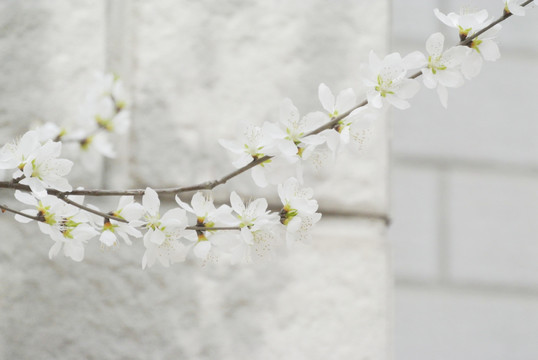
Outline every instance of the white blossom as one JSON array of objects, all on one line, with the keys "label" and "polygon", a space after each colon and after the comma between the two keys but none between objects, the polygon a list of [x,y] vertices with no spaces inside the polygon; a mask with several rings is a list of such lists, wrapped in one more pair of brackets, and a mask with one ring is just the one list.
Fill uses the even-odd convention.
[{"label": "white blossom", "polygon": [[505,12],[508,13],[518,16],[524,16],[525,14],[525,7],[521,6],[523,2],[523,0],[503,0],[505,4]]},{"label": "white blossom", "polygon": [[30,186],[31,190],[40,196],[46,195],[46,188],[49,187],[62,191],[71,191],[72,188],[65,177],[70,171],[73,165],[72,161],[65,159],[57,159],[61,152],[62,143],[48,140],[45,144],[34,151],[31,156],[25,164],[22,170],[24,177],[19,183]]},{"label": "white blossom", "polygon": [[[490,61],[495,61],[500,58],[500,52],[497,43],[493,40],[500,29],[502,25],[498,24],[493,27],[471,41],[468,46],[472,50],[468,50],[467,55],[461,65],[461,70],[464,76],[468,79],[475,77],[480,72],[483,60]],[[488,18],[488,14],[487,10],[473,11],[462,10],[462,14],[449,13],[447,16],[435,8],[434,13],[442,22],[451,27],[459,29],[460,39],[464,40],[491,24],[492,20]]]},{"label": "white blossom", "polygon": [[[324,166],[340,152],[351,140],[355,140],[369,132],[373,117],[369,116],[364,116],[367,112],[364,111],[370,106],[366,105],[353,110],[349,115],[340,120],[336,126],[332,129],[328,129],[321,132],[320,136],[324,138],[327,146],[332,156],[318,148],[310,157],[309,162],[314,165],[314,168],[319,169]],[[318,91],[320,101],[323,107],[327,112],[327,121],[352,109],[357,105],[357,101],[355,93],[351,88],[341,91],[337,97],[335,98],[331,90],[324,84],[320,84]]]},{"label": "white blossom", "polygon": [[112,74],[107,74],[95,73],[95,82],[86,97],[86,100],[80,112],[77,129],[66,138],[70,141],[78,141],[81,152],[87,161],[89,158],[85,155],[94,151],[104,156],[112,158],[116,156],[113,145],[113,140],[112,136],[118,134],[122,135],[127,133],[131,123],[129,111],[127,109],[127,99],[126,92],[121,82],[118,77]]},{"label": "white blossom", "polygon": [[125,108],[128,102],[127,93],[120,79],[117,75],[110,73],[95,72],[94,75],[94,82],[87,95],[87,103],[92,105],[94,105],[104,98],[109,98],[113,100],[114,108],[120,110]]},{"label": "white blossom", "polygon": [[297,109],[290,99],[285,99],[282,103],[280,109],[280,120],[279,125],[271,123],[264,123],[264,130],[273,140],[280,154],[291,163],[299,161],[302,156],[306,155],[325,140],[318,135],[311,135],[307,136],[307,134],[324,124],[325,120],[324,114],[319,112],[310,113],[301,118]]},{"label": "white blossom", "polygon": [[260,164],[252,168],[251,173],[252,178],[257,186],[263,188],[270,184],[277,184],[282,182],[290,176],[295,175],[298,170],[293,167],[283,156],[277,156],[263,162]]},{"label": "white blossom", "polygon": [[0,149],[0,169],[8,170],[15,169],[19,170],[12,174],[14,179],[22,175],[22,171],[27,162],[31,159],[34,154],[35,150],[41,146],[39,139],[39,134],[35,131],[28,131],[19,139],[5,145]]},{"label": "white blossom", "polygon": [[132,245],[129,235],[138,238],[142,237],[142,233],[133,226],[130,223],[140,219],[143,215],[145,211],[144,207],[140,204],[135,202],[133,196],[121,196],[117,208],[109,213],[112,216],[128,221],[129,223],[127,223],[108,218],[103,219],[102,217],[95,215],[93,220],[97,224],[103,224],[97,226],[101,232],[99,240],[104,246],[109,247],[118,244],[118,236],[124,240],[127,245]]},{"label": "white blossom", "polygon": [[39,140],[39,134],[35,131],[29,131],[24,134],[20,140],[13,143],[6,144],[0,151],[0,169],[16,169],[12,176],[20,180],[20,184],[29,185],[32,191],[41,196],[46,195],[46,188],[49,187],[63,191],[70,191],[72,188],[64,177],[69,173],[73,164],[70,160],[57,158],[60,156],[62,145],[60,142],[54,142],[50,139],[42,146]]},{"label": "white blossom", "polygon": [[[245,128],[244,133],[244,141],[239,142],[221,139],[219,142],[222,146],[233,153],[238,155],[237,159],[232,162],[236,168],[240,168],[267,155],[273,156],[279,151],[275,151],[276,141],[268,134],[267,125],[260,127],[248,124]],[[257,186],[261,187],[265,187],[270,183],[278,183],[283,181],[283,176],[287,178],[286,173],[290,168],[289,163],[280,157],[272,157],[251,168],[251,176]]]},{"label": "white blossom", "polygon": [[144,238],[143,242],[146,249],[142,259],[142,268],[151,267],[156,263],[157,259],[162,266],[167,267],[171,264],[185,261],[188,250],[186,246],[179,241],[179,237],[167,236],[163,242],[159,245],[149,239]]},{"label": "white blossom", "polygon": [[62,221],[61,226],[50,228],[51,232],[49,234],[55,243],[49,251],[49,256],[51,259],[59,253],[62,248],[65,256],[70,258],[75,261],[79,262],[83,260],[84,256],[84,244],[90,239],[98,235],[98,232],[92,227],[89,224],[81,222],[81,220],[86,221],[81,212],[78,215],[70,218],[64,218]]},{"label": "white blossom", "polygon": [[368,104],[353,111],[351,115],[351,123],[349,126],[349,134],[351,143],[357,151],[361,151],[368,146],[372,138],[374,130],[374,123],[381,115],[381,110],[374,108]]},{"label": "white blossom", "polygon": [[[296,164],[294,177],[295,176],[302,181],[303,167],[303,160],[307,161],[316,157],[314,155],[317,147],[325,142],[325,138],[319,134],[307,135],[327,122],[327,115],[321,112],[313,112],[308,114],[301,118],[297,109],[293,104],[290,99],[285,99],[282,103],[280,109],[280,120],[278,124],[270,123],[267,122],[263,124],[264,131],[271,137],[277,150],[273,155],[278,155],[277,159],[284,159],[290,164]],[[277,166],[269,166],[264,169],[257,169],[252,173],[253,177],[257,177],[257,184],[261,183],[266,177],[260,173],[264,172],[267,173]],[[271,183],[280,183],[283,179],[279,181]]]},{"label": "white blossom", "polygon": [[[37,198],[33,195],[19,191],[15,191],[15,198],[25,204],[33,206],[33,209],[26,209],[21,212],[39,218],[38,224],[41,231],[51,237],[55,242],[49,251],[49,258],[53,258],[63,249],[64,255],[78,262],[82,261],[84,257],[84,245],[90,239],[98,235],[98,233],[89,223],[90,219],[87,215],[74,206],[66,203],[56,197],[49,195]],[[83,203],[83,196],[70,196],[69,199],[81,204]],[[20,215],[16,215],[15,219],[20,222],[28,222],[33,220]]]},{"label": "white blossom", "polygon": [[299,182],[296,178],[290,178],[283,184],[279,184],[278,189],[278,193],[282,203],[284,206],[280,213],[281,217],[281,223],[286,226],[286,239],[289,246],[308,241],[311,237],[310,232],[312,226],[320,220],[321,214],[316,212],[318,208],[318,204],[316,200],[312,199],[314,191],[310,188],[301,188]]},{"label": "white blossom", "polygon": [[444,51],[444,36],[440,33],[434,33],[428,39],[426,43],[426,49],[429,55],[428,60],[424,59],[425,66],[422,70],[424,84],[427,88],[436,89],[442,105],[446,108],[448,99],[447,87],[461,87],[464,83],[464,79],[460,69],[460,66],[468,53],[469,48],[462,46],[456,46]]},{"label": "white blossom", "polygon": [[488,14],[487,10],[474,11],[463,8],[461,9],[460,14],[452,13],[445,15],[436,8],[434,12],[437,18],[447,26],[455,28],[459,30],[460,38],[462,41],[464,39],[488,25],[492,21],[488,18]]},{"label": "white blossom", "polygon": [[207,259],[213,246],[219,241],[219,236],[214,235],[214,231],[211,230],[212,227],[231,226],[236,221],[231,214],[232,209],[226,205],[222,205],[218,208],[216,208],[211,197],[204,196],[201,192],[197,192],[192,198],[191,205],[184,202],[176,195],[176,202],[186,211],[196,216],[196,226],[200,227],[204,227],[208,229],[207,231],[198,230],[194,231],[189,231],[185,238],[192,242],[192,251],[196,257],[203,260]]},{"label": "white blossom", "polygon": [[418,52],[410,54],[402,59],[399,53],[394,53],[387,55],[382,61],[372,50],[369,55],[369,66],[362,64],[361,69],[364,84],[367,86],[367,95],[368,103],[375,108],[381,108],[387,102],[399,109],[406,109],[411,106],[407,100],[413,97],[419,91],[420,86],[416,80],[406,78],[408,71],[409,70],[418,66],[417,60],[420,56]]},{"label": "white blossom", "polygon": [[[357,102],[355,92],[351,88],[341,91],[336,98],[328,87],[323,83],[319,85],[318,92],[318,96],[321,103],[326,112],[326,122],[330,121],[330,119],[338,116],[350,110],[357,105]],[[333,156],[340,151],[341,147],[349,142],[349,126],[351,123],[351,116],[347,116],[339,122],[335,128],[322,131],[320,135],[325,138],[328,148],[332,151]],[[322,166],[327,160],[321,153],[317,155],[314,155],[314,159],[319,161],[314,162],[316,168]]]},{"label": "white blossom", "polygon": [[57,141],[61,141],[62,137],[66,135],[67,131],[65,128],[61,127],[54,123],[50,122],[45,123],[36,127],[35,130],[38,134],[39,141],[44,144],[48,140]]},{"label": "white blossom", "polygon": [[335,117],[350,110],[357,105],[356,95],[353,89],[349,88],[344,90],[340,92],[336,98],[335,97],[329,87],[323,83],[319,85],[318,91],[318,95],[319,99],[329,118]]},{"label": "white blossom", "polygon": [[501,24],[498,24],[493,27],[478,37],[472,40],[469,46],[471,50],[468,53],[461,66],[461,71],[468,80],[474,77],[480,72],[483,60],[490,61],[497,61],[500,57],[500,51],[498,46],[494,39],[501,28]]},{"label": "white blossom", "polygon": [[236,168],[240,168],[257,159],[265,156],[270,147],[271,141],[264,133],[261,127],[248,124],[243,131],[244,141],[239,142],[220,139],[219,142],[223,147],[235,154],[239,155],[238,159],[233,162],[233,164]]},{"label": "white blossom", "polygon": [[[187,217],[184,210],[177,208],[169,210],[161,217],[159,212],[160,202],[158,195],[154,190],[148,187],[145,190],[142,201],[145,212],[142,220],[133,220],[128,223],[134,227],[143,226],[146,230],[143,241],[146,249],[142,259],[142,268],[151,267],[158,260],[163,266],[167,267],[172,263],[184,261],[187,253],[187,248],[178,240],[184,235],[187,224]],[[136,213],[137,209],[131,209]]]},{"label": "white blossom", "polygon": [[268,205],[266,199],[262,198],[256,199],[245,205],[237,193],[233,191],[230,196],[230,203],[237,219],[234,225],[240,227],[240,239],[231,250],[232,254],[231,263],[250,263],[266,259],[272,257],[272,252],[276,245],[275,227],[279,225],[279,219],[278,215],[267,210]]},{"label": "white blossom", "polygon": [[94,105],[93,116],[97,127],[104,130],[109,133],[124,134],[126,133],[130,125],[130,119],[128,111],[117,108],[117,104],[112,97],[109,96],[98,99]]}]

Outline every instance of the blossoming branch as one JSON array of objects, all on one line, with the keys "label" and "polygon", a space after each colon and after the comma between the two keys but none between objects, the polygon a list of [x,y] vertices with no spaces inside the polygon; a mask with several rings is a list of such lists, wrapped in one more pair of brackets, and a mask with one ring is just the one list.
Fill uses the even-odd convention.
[{"label": "blossoming branch", "polygon": [[[218,179],[189,186],[161,189],[104,190],[100,189],[73,189],[66,178],[75,162],[88,166],[94,154],[115,157],[114,140],[127,132],[130,124],[128,97],[118,77],[111,75],[98,75],[94,86],[90,89],[77,124],[72,127],[49,123],[30,131],[0,149],[0,170],[11,171],[11,181],[0,181],[0,188],[13,189],[15,200],[30,208],[19,210],[0,204],[1,212],[11,212],[20,223],[36,222],[40,230],[54,241],[48,254],[51,259],[61,252],[74,261],[82,261],[87,243],[94,238],[105,249],[121,244],[132,245],[132,238],[141,238],[145,249],[141,263],[143,268],[154,266],[157,261],[164,266],[183,261],[190,257],[205,262],[247,263],[267,260],[283,249],[296,247],[308,242],[313,227],[321,218],[312,189],[304,185],[304,168],[322,169],[350,144],[360,148],[366,145],[371,132],[371,126],[380,116],[381,109],[392,106],[401,110],[409,109],[410,101],[420,89],[419,76],[426,88],[436,90],[442,106],[448,107],[448,88],[457,88],[480,73],[484,61],[497,61],[501,56],[495,39],[501,28],[500,23],[513,15],[525,16],[526,7],[534,1],[506,0],[500,18],[492,20],[486,10],[444,14],[435,8],[434,14],[444,24],[456,30],[460,41],[456,46],[446,47],[442,33],[431,34],[425,43],[426,54],[416,51],[404,56],[394,53],[381,57],[371,51],[368,64],[361,65],[362,81],[366,89],[366,99],[359,103],[353,89],[345,89],[336,95],[324,84],[319,84],[318,93],[321,109],[302,116],[289,98],[282,102],[278,121],[246,125],[241,139],[222,139],[218,142],[234,156],[232,165],[237,169]],[[279,212],[269,211],[267,199],[261,198],[244,201],[236,192],[231,192],[229,205],[216,206],[210,194],[200,190],[210,190],[249,170],[255,184],[260,187],[275,187],[283,206]],[[119,196],[118,205],[112,210],[104,211],[85,201],[85,196]],[[159,194],[175,194],[177,207],[161,212]],[[197,191],[188,202],[181,198],[183,193]],[[72,160],[60,158],[62,150],[71,155]],[[141,202],[135,201],[135,196],[141,196]]]}]

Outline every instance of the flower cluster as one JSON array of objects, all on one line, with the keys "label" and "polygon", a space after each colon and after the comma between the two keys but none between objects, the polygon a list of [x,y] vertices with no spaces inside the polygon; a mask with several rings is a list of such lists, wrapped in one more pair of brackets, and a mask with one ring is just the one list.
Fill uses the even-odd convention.
[{"label": "flower cluster", "polygon": [[[320,169],[330,162],[349,144],[363,145],[382,109],[392,106],[401,110],[410,108],[410,100],[420,89],[419,76],[427,89],[435,89],[444,108],[448,103],[448,88],[456,88],[479,74],[484,61],[496,61],[501,56],[495,38],[501,27],[498,23],[512,14],[522,16],[529,1],[505,0],[502,19],[493,22],[486,10],[445,14],[435,8],[434,14],[444,24],[455,29],[460,40],[458,45],[446,48],[444,35],[436,32],[427,38],[425,46],[426,53],[416,51],[404,56],[394,52],[381,58],[372,51],[367,62],[360,67],[366,99],[359,104],[354,89],[347,88],[336,95],[324,83],[318,86],[319,109],[303,116],[289,98],[281,102],[279,118],[259,125],[245,125],[242,140],[219,140],[220,144],[236,157],[232,163],[238,170],[225,177],[229,179],[251,169],[252,180],[260,187],[274,186],[281,201],[278,211],[270,211],[268,200],[261,198],[244,201],[234,190],[230,195],[229,204],[215,205],[211,192],[196,192],[188,202],[181,200],[179,187],[175,198],[177,206],[162,212],[159,191],[148,187],[133,192],[142,196],[139,203],[132,192],[125,192],[114,210],[106,212],[91,204],[84,204],[84,196],[73,194],[93,194],[80,189],[74,192],[65,177],[70,171],[74,162],[59,158],[63,146],[75,145],[79,150],[94,150],[102,155],[112,157],[114,153],[110,136],[127,132],[130,123],[125,90],[115,75],[99,75],[97,83],[88,94],[77,129],[70,131],[48,123],[38,129],[29,131],[16,141],[5,145],[0,150],[0,170],[12,171],[10,182],[1,182],[2,187],[16,188],[15,199],[32,208],[19,211],[1,205],[2,210],[14,212],[16,220],[24,223],[36,221],[41,231],[53,240],[48,256],[54,257],[63,249],[64,255],[76,261],[82,261],[87,243],[93,238],[104,249],[119,246],[121,239],[127,245],[132,245],[132,239],[142,239],[145,250],[141,263],[144,269],[158,262],[165,267],[190,258],[203,262],[251,263],[270,259],[281,249],[294,248],[310,241],[312,228],[321,218],[312,188],[304,186],[303,171],[305,167]],[[189,190],[211,189],[223,182],[217,180]]]},{"label": "flower cluster", "polygon": [[[285,244],[281,240],[284,233],[289,241],[307,238],[310,227],[320,219],[317,202],[311,198],[312,190],[299,187],[296,179],[291,178],[280,191],[284,207],[280,213],[267,211],[268,203],[262,198],[253,200],[246,205],[235,191],[230,196],[231,207],[227,205],[215,206],[212,199],[198,191],[192,198],[190,205],[175,197],[179,207],[168,210],[161,216],[159,196],[155,190],[146,187],[141,203],[136,202],[133,196],[122,196],[116,209],[107,213],[101,212],[98,207],[84,203],[84,196],[69,196],[63,199],[53,195],[41,195],[15,190],[15,199],[31,207],[14,216],[21,223],[37,221],[40,231],[51,237],[54,242],[49,252],[51,258],[58,254],[63,247],[63,254],[77,262],[84,259],[84,248],[89,239],[97,238],[104,249],[118,246],[121,238],[126,245],[132,245],[132,238],[142,238],[146,250],[142,258],[142,267],[152,267],[157,261],[164,266],[184,261],[189,257],[203,261],[227,261],[233,264],[256,262],[271,258],[277,249]],[[195,220],[195,225],[188,227],[190,213]]]},{"label": "flower cluster", "polygon": [[45,188],[51,188],[63,191],[69,191],[72,189],[65,177],[71,170],[73,162],[66,159],[59,159],[62,147],[62,143],[49,140],[42,144],[36,131],[28,131],[17,141],[4,145],[0,150],[0,169],[7,170],[15,170],[12,174],[13,180],[21,184],[28,185],[32,192],[42,197],[48,194]]},{"label": "flower cluster", "polygon": [[76,159],[90,170],[95,153],[112,159],[117,155],[113,145],[117,136],[126,134],[130,126],[130,114],[128,110],[128,102],[127,93],[119,77],[113,74],[94,73],[94,83],[90,88],[82,105],[76,123],[60,127],[53,123],[47,122],[37,128],[41,141],[50,139],[63,142],[68,148],[68,152]]}]

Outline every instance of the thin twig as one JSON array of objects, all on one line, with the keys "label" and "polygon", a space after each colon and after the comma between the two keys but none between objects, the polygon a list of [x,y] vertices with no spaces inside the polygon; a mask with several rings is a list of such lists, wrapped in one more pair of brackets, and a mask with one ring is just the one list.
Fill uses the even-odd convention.
[{"label": "thin twig", "polygon": [[102,217],[118,221],[119,222],[128,223],[128,221],[122,218],[117,217],[86,206],[72,200],[67,197],[68,196],[64,194],[60,194],[58,195],[54,195],[63,201],[78,208]]},{"label": "thin twig", "polygon": [[10,208],[4,205],[1,205],[0,203],[0,208],[2,211],[3,212],[5,211],[22,216],[42,223],[43,219],[36,216],[33,216]]},{"label": "thin twig", "polygon": [[348,116],[355,110],[368,104],[368,100],[362,100],[364,101],[360,103],[351,109],[337,116],[332,118],[329,122],[306,134],[305,136],[309,136],[312,135],[317,134],[325,130],[333,128],[342,120]]},{"label": "thin twig", "polygon": [[[460,45],[464,45],[464,46],[468,45],[476,38],[495,26],[513,15],[514,14],[510,13],[503,12],[503,15],[496,20],[491,23],[487,26],[460,42]],[[524,7],[528,5],[534,1],[535,0],[527,0],[520,5]]]},{"label": "thin twig", "polygon": [[187,229],[186,230],[205,231],[212,231],[231,230],[241,230],[241,228],[239,227],[214,227],[194,226],[189,226],[185,228]]},{"label": "thin twig", "polygon": [[[188,226],[185,230],[204,231],[212,231],[241,230],[241,227],[215,227],[193,226]],[[3,212],[5,211],[22,216],[42,223],[45,219],[39,217],[30,215],[13,209],[7,206],[0,204],[0,208]],[[119,221],[127,223],[127,221],[119,218],[95,211],[93,209],[85,207],[68,199],[61,199],[72,205],[79,207],[84,210],[92,212],[98,215]]]}]

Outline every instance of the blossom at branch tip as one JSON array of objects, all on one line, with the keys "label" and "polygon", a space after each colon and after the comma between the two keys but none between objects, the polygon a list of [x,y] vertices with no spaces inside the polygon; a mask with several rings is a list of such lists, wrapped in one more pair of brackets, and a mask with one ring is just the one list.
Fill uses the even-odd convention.
[{"label": "blossom at branch tip", "polygon": [[399,109],[406,109],[411,106],[407,100],[411,98],[419,91],[420,87],[419,83],[415,80],[406,78],[409,70],[420,67],[420,52],[414,52],[402,58],[399,53],[394,53],[387,55],[382,61],[372,50],[369,55],[369,65],[361,64],[361,72],[363,76],[363,81],[367,88],[367,95],[368,103],[375,108],[381,109],[386,102]]},{"label": "blossom at branch tip", "polygon": [[232,210],[229,206],[225,205],[216,208],[211,197],[207,197],[201,192],[197,192],[192,198],[191,205],[184,202],[176,195],[176,201],[181,208],[196,216],[196,226],[208,228],[205,230],[189,230],[185,238],[192,242],[191,248],[195,256],[200,259],[206,260],[211,253],[215,252],[214,248],[219,238],[211,228],[223,226],[232,226],[235,222],[235,218],[231,215]]},{"label": "blossom at branch tip", "polygon": [[[483,60],[490,61],[497,61],[500,57],[500,52],[497,43],[493,40],[500,29],[501,25],[497,24],[479,36],[475,38],[467,45],[472,51],[468,51],[466,56],[461,65],[461,71],[466,78],[470,79],[479,74],[482,66]],[[434,13],[442,22],[451,27],[459,29],[460,39],[464,40],[491,24],[492,20],[488,18],[488,12],[484,10],[473,12],[462,10],[461,16],[450,12],[447,16],[435,8]]]},{"label": "blossom at branch tip", "polygon": [[230,203],[236,218],[234,225],[240,227],[240,239],[230,250],[232,255],[231,260],[232,264],[239,263],[249,263],[261,261],[271,257],[276,246],[278,238],[275,233],[275,227],[279,226],[279,219],[278,215],[267,210],[268,205],[266,199],[262,198],[256,199],[245,205],[237,193],[233,191],[230,196]]},{"label": "blossom at branch tip", "polygon": [[318,204],[316,200],[312,199],[314,191],[310,188],[301,188],[298,180],[294,178],[290,178],[283,184],[279,184],[278,189],[278,193],[282,203],[283,207],[280,213],[281,219],[281,223],[286,226],[286,238],[288,246],[292,247],[299,243],[307,242],[311,238],[310,230],[321,218],[321,214],[316,212],[318,208]]},{"label": "blossom at branch tip", "polygon": [[469,36],[487,26],[491,21],[488,17],[488,13],[485,9],[478,11],[472,11],[462,8],[460,14],[452,13],[444,14],[437,8],[433,10],[436,17],[447,26],[455,28],[459,30],[460,40],[465,40]]},{"label": "blossom at branch tip", "polygon": [[[151,267],[158,260],[163,266],[167,267],[172,263],[184,261],[187,254],[187,248],[179,240],[185,233],[185,229],[188,223],[186,214],[184,210],[177,208],[169,210],[161,217],[159,212],[160,202],[158,195],[154,190],[148,187],[145,190],[142,200],[142,205],[145,211],[143,216],[143,220],[134,220],[129,222],[129,225],[136,227],[142,226],[146,230],[143,241],[146,249],[142,259],[142,268]],[[137,209],[128,209],[134,210],[132,216],[137,217]]]},{"label": "blossom at branch tip", "polygon": [[500,51],[498,45],[494,39],[501,28],[501,24],[498,24],[493,27],[473,40],[469,45],[471,51],[469,51],[461,66],[461,70],[464,76],[468,79],[470,79],[478,75],[481,69],[484,60],[489,61],[497,61],[500,57]]},{"label": "blossom at branch tip", "polygon": [[444,36],[440,33],[434,33],[428,39],[426,43],[426,49],[428,53],[428,59],[424,58],[424,68],[422,68],[423,80],[425,87],[432,89],[436,89],[442,105],[447,108],[448,94],[446,88],[449,87],[455,88],[464,85],[464,79],[459,66],[462,64],[469,52],[469,48],[462,46],[456,46],[444,51]]},{"label": "blossom at branch tip", "polygon": [[524,16],[525,14],[525,7],[521,6],[523,2],[523,0],[501,0],[505,3],[505,7],[504,9],[505,13],[512,14],[518,16]]}]

